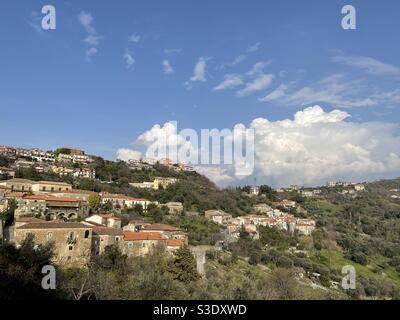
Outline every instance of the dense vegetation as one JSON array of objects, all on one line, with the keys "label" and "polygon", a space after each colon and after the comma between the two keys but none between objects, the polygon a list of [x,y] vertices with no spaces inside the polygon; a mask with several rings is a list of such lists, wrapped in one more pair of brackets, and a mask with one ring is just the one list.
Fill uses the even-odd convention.
[{"label": "dense vegetation", "polygon": [[[330,188],[322,187],[320,195],[306,199],[295,191],[279,193],[267,186],[261,186],[259,196],[248,196],[249,186],[238,188],[219,189],[205,177],[194,172],[176,172],[158,164],[151,169],[133,170],[124,162],[113,162],[96,158],[93,164],[98,180],[64,178],[76,188],[97,191],[105,191],[150,199],[162,203],[177,201],[184,203],[184,213],[180,216],[169,215],[167,209],[153,206],[146,213],[139,207],[119,210],[124,225],[131,219],[142,219],[149,222],[161,222],[171,224],[188,231],[190,245],[214,245],[224,239],[223,234],[224,228],[207,221],[201,213],[209,209],[222,209],[236,216],[251,213],[253,204],[265,203],[301,218],[311,218],[317,221],[317,230],[309,237],[268,228],[259,228],[259,239],[255,240],[242,233],[238,242],[224,245],[222,253],[208,255],[207,277],[186,284],[174,278],[174,273],[165,269],[171,262],[165,262],[159,253],[148,257],[127,260],[130,277],[137,277],[140,281],[124,281],[112,271],[102,268],[94,268],[93,277],[101,284],[111,288],[120,282],[125,286],[144,286],[150,279],[158,284],[167,283],[175,290],[161,293],[162,297],[175,298],[214,298],[218,297],[233,298],[247,297],[264,299],[272,297],[263,291],[264,285],[272,286],[274,273],[283,274],[290,278],[288,282],[303,286],[301,292],[307,292],[305,282],[312,280],[320,289],[317,294],[318,298],[347,297],[354,298],[365,297],[400,299],[400,199],[393,197],[393,189],[399,189],[400,179],[384,180],[365,184],[366,191],[349,194],[342,194],[343,187]],[[136,189],[129,185],[130,182],[152,181],[157,176],[174,177],[180,180],[166,189],[154,190]],[[347,265],[355,266],[357,276],[357,289],[353,290],[334,289],[334,284],[340,284],[342,277],[342,268]],[[153,287],[149,283],[149,289],[144,290],[141,296],[130,295],[130,287],[118,294],[114,292],[100,293],[101,297],[155,298],[155,293],[150,292]],[[17,178],[60,180],[61,178],[52,174],[38,173],[31,169],[17,170]],[[151,275],[141,274],[135,267],[154,263],[155,258],[160,265]],[[297,202],[298,209],[285,209],[276,203],[283,199],[290,199]],[[298,292],[289,294],[287,289],[286,294],[278,293],[272,296],[282,298],[302,298]],[[98,211],[110,211],[109,207],[101,205],[93,198],[92,208]],[[10,219],[13,210],[12,206],[2,217]],[[206,289],[200,290],[197,282],[201,282]],[[300,274],[304,277],[304,281],[297,281]],[[82,271],[74,271],[77,275],[86,274]],[[252,279],[251,285],[246,279]]]}]

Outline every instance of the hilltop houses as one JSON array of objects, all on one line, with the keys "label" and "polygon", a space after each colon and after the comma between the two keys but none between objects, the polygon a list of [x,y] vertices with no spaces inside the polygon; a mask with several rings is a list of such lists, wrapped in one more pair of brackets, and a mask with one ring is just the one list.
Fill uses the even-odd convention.
[{"label": "hilltop houses", "polygon": [[232,215],[221,210],[209,210],[205,211],[205,217],[210,220],[218,224],[223,225],[227,225],[232,218]]},{"label": "hilltop houses", "polygon": [[153,182],[153,189],[156,190],[160,189],[161,188],[166,188],[171,185],[175,184],[178,180],[177,178],[165,177],[156,177]]},{"label": "hilltop houses", "polygon": [[137,205],[139,205],[144,209],[142,210],[147,211],[148,206],[153,203],[153,204],[157,205],[158,203],[157,202],[153,202],[149,200],[141,198],[136,198],[120,194],[113,194],[105,192],[101,192],[103,193],[100,193],[101,199],[101,203],[103,204],[110,203],[115,207],[123,208],[125,207],[129,208],[133,208]]},{"label": "hilltop houses", "polygon": [[46,193],[56,191],[67,191],[72,189],[72,185],[67,183],[62,182],[48,181],[35,181],[24,179],[15,178],[10,180],[0,181],[0,186],[3,186],[9,189],[13,192],[25,192],[42,193]]}]

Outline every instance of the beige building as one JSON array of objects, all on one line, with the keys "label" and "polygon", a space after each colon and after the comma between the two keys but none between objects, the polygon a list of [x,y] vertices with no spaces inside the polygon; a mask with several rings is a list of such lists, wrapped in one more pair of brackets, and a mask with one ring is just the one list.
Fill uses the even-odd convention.
[{"label": "beige building", "polygon": [[28,192],[32,191],[32,185],[35,182],[27,179],[13,178],[15,179],[4,180],[6,181],[0,181],[0,186],[6,187],[7,188],[12,192]]},{"label": "beige building", "polygon": [[177,215],[181,214],[183,212],[184,208],[182,203],[180,202],[169,202],[165,204],[160,204],[159,207],[164,207],[164,206],[168,208],[170,214]]},{"label": "beige building", "polygon": [[147,199],[130,197],[122,194],[113,194],[105,192],[104,192],[100,194],[101,198],[101,202],[102,204],[106,204],[107,202],[111,203],[114,207],[118,206],[116,207],[125,208],[123,207],[132,208],[136,206],[134,205],[138,205],[142,206],[143,210],[146,211],[150,203],[158,204],[157,202],[153,202]]},{"label": "beige building", "polygon": [[177,178],[165,177],[156,177],[153,182],[153,189],[156,190],[160,189],[161,188],[167,188],[167,187],[176,183],[177,183],[178,179]]},{"label": "beige building", "polygon": [[209,210],[205,211],[205,217],[209,220],[221,225],[227,225],[232,218],[232,215],[225,212],[221,210]]},{"label": "beige building", "polygon": [[34,223],[28,223],[17,228],[15,228],[15,239],[17,246],[21,244],[28,235],[33,235],[35,244],[45,244],[50,242],[50,241],[54,243],[54,263],[62,267],[84,267],[90,262],[92,241],[92,227],[80,223],[48,222]]},{"label": "beige building", "polygon": [[37,181],[39,182],[34,182],[32,185],[31,191],[35,193],[46,193],[58,191],[68,191],[72,189],[72,185],[68,183],[63,182],[47,181]]}]

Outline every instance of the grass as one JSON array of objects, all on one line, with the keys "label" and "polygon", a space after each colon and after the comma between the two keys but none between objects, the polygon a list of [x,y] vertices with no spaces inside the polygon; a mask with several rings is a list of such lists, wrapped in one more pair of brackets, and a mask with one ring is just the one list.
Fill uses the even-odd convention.
[{"label": "grass", "polygon": [[366,266],[358,264],[351,260],[346,259],[340,251],[321,249],[321,256],[328,261],[326,262],[331,268],[337,270],[340,274],[342,269],[344,265],[350,265],[354,266],[357,274],[365,277],[372,278],[376,280],[380,280],[386,278],[391,280],[396,283],[396,285],[400,286],[400,274],[392,267],[385,268],[382,272],[386,275],[384,275],[381,273],[374,273],[374,268],[383,263],[388,261],[388,259],[382,256],[373,256],[368,257],[369,262]]}]

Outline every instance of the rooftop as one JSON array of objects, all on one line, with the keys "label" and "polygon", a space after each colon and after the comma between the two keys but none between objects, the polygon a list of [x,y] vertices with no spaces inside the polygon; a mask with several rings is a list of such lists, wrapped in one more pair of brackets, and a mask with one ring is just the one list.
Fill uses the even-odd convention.
[{"label": "rooftop", "polygon": [[20,227],[16,228],[19,229],[78,229],[76,228],[83,229],[92,228],[92,227],[85,225],[81,223],[73,222],[56,222],[52,221],[50,222],[37,222],[29,223]]},{"label": "rooftop", "polygon": [[38,181],[36,182],[32,182],[35,184],[51,184],[58,185],[71,186],[71,184],[63,182],[55,181]]},{"label": "rooftop", "polygon": [[174,239],[170,240],[167,240],[167,246],[176,247],[181,247],[183,245],[183,241],[179,239]]},{"label": "rooftop", "polygon": [[145,233],[139,232],[123,231],[124,239],[126,241],[131,241],[150,240],[165,240],[165,239],[160,233],[154,232]]},{"label": "rooftop", "polygon": [[54,194],[85,194],[92,195],[99,194],[93,191],[84,190],[76,189],[71,189],[73,190],[57,191],[51,192]]},{"label": "rooftop", "polygon": [[107,227],[101,226],[95,226],[92,228],[93,232],[94,233],[100,235],[123,235],[123,233],[122,229],[116,228]]},{"label": "rooftop", "polygon": [[65,202],[80,202],[81,200],[77,198],[69,197],[61,197],[45,195],[27,195],[23,197],[23,199],[30,200],[46,201]]}]

